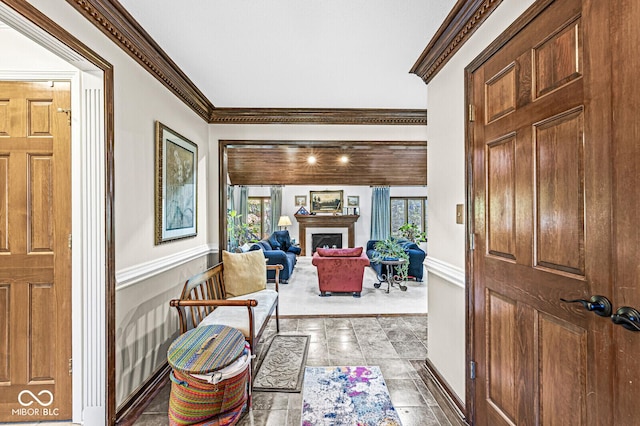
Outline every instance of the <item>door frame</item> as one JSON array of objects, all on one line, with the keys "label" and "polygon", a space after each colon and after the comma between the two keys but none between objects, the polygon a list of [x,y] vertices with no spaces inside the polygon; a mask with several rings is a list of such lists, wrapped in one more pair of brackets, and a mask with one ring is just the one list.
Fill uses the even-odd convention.
[{"label": "door frame", "polygon": [[473,178],[473,153],[474,135],[473,130],[475,118],[473,106],[473,73],[532,21],[555,0],[537,0],[504,31],[477,56],[465,69],[464,85],[465,89],[465,161],[465,186],[466,208],[465,239],[465,279],[467,284],[465,292],[466,306],[466,364],[467,368],[465,400],[466,416],[471,425],[475,423],[475,378],[472,378],[475,370],[476,347],[475,342],[476,337],[474,333],[475,325],[475,302],[474,295],[476,283],[473,279],[474,275],[474,258],[475,212]]},{"label": "door frame", "polygon": [[[73,318],[82,322],[81,326],[73,326],[72,336],[73,354],[82,356],[74,362],[76,375],[73,379],[73,421],[78,422],[88,422],[102,420],[106,424],[115,424],[116,410],[115,395],[115,274],[114,189],[114,82],[112,65],[29,3],[19,0],[0,0],[0,16],[17,31],[29,36],[37,43],[56,54],[48,45],[52,45],[64,52],[79,56],[92,68],[102,72],[101,106],[94,111],[94,124],[102,128],[102,134],[94,139],[89,138],[89,142],[95,142],[93,154],[84,156],[100,167],[95,174],[99,187],[92,187],[84,193],[72,193],[72,217],[78,217],[78,221],[99,216],[98,225],[82,228],[73,227],[75,240],[81,242],[88,239],[99,244],[84,246],[86,251],[80,259],[73,253],[72,286],[72,302]],[[85,271],[90,267],[95,271],[92,275],[83,275],[82,279],[94,281],[95,289],[100,289],[104,281],[104,306],[89,316],[83,315],[80,284],[88,284],[78,279],[80,271]],[[87,353],[86,348],[77,349],[83,336],[75,334],[83,328],[86,335],[96,332],[104,339],[99,344],[105,350],[95,354]],[[83,95],[79,89],[82,71],[78,70],[76,77],[66,78],[72,80],[72,108],[80,112],[80,100]],[[76,155],[81,134],[87,134],[89,129],[86,120],[80,119],[77,128],[72,128],[72,150]],[[61,79],[66,73],[23,73],[13,72],[13,76],[21,80],[46,80],[45,75]],[[88,193],[97,189],[101,199],[97,202],[105,208],[101,211],[90,208],[88,212],[77,211],[92,204],[87,201]],[[104,397],[90,400],[82,393],[83,385],[102,386],[101,393]],[[104,371],[104,376],[94,384],[86,371]],[[82,159],[72,158],[73,171],[84,164]],[[78,179],[72,174],[72,191]],[[6,73],[2,78],[9,79],[10,75]],[[75,235],[78,230],[82,235]]]}]

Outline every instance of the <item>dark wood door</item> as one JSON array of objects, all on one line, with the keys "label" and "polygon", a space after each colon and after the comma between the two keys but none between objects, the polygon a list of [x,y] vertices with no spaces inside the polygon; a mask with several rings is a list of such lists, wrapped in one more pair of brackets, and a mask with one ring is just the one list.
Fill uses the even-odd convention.
[{"label": "dark wood door", "polygon": [[611,112],[608,65],[598,60],[605,55],[606,34],[597,33],[606,24],[596,18],[597,2],[567,0],[551,2],[541,13],[471,73],[471,97],[476,113],[471,129],[473,224],[475,247],[472,254],[473,356],[477,364],[474,399],[476,425],[588,425],[611,424],[613,401],[611,391],[613,380],[612,322],[608,316],[602,317],[583,309],[581,305],[563,303],[560,299],[587,299],[596,294],[612,298],[611,175],[609,124]]},{"label": "dark wood door", "polygon": [[71,228],[70,147],[70,117],[63,111],[70,109],[70,86],[68,82],[0,82],[0,422],[20,422],[40,420],[63,420],[71,418],[72,401],[71,386],[71,264],[70,233]]},{"label": "dark wood door", "polygon": [[[613,194],[614,218],[610,229],[605,221],[601,225],[613,234],[614,242],[613,297],[614,311],[623,306],[628,306],[640,311],[640,128],[640,85],[637,80],[640,67],[640,56],[638,52],[640,44],[640,2],[636,0],[618,0],[611,3],[611,19],[606,23],[612,30],[612,59],[604,62],[610,64],[614,106],[611,157],[614,165],[613,182]],[[640,424],[640,406],[638,402],[638,386],[640,382],[640,334],[615,325],[612,341],[615,358],[615,374],[613,391],[614,405],[613,424],[620,425]]]}]

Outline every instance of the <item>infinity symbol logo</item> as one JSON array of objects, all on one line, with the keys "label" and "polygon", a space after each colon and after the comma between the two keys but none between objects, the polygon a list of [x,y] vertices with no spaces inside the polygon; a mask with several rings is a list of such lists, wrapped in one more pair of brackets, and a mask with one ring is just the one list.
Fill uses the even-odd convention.
[{"label": "infinity symbol logo", "polygon": [[[38,392],[37,396],[32,392],[28,390],[24,390],[19,393],[18,398],[18,402],[23,406],[28,406],[32,405],[34,401],[35,401],[42,406],[46,407],[52,404],[54,400],[53,394],[47,390],[43,390]],[[37,397],[41,395],[45,394],[49,396],[49,402],[44,402]],[[32,400],[24,403],[22,399],[24,394],[31,396]]]}]

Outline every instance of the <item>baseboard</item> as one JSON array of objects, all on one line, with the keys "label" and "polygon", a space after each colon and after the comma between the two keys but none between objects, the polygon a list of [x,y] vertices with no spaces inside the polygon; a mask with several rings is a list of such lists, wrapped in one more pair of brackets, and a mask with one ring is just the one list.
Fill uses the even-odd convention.
[{"label": "baseboard", "polygon": [[279,315],[279,319],[297,319],[320,318],[349,318],[390,317],[422,316],[426,317],[429,315],[426,313],[384,313],[382,314],[378,313],[356,314],[324,314],[302,315]]},{"label": "baseboard", "polygon": [[414,366],[425,384],[427,386],[452,425],[457,426],[469,426],[465,414],[464,404],[452,390],[428,359]]},{"label": "baseboard", "polygon": [[151,376],[117,409],[116,416],[116,426],[129,426],[133,424],[163,388],[169,380],[169,375],[171,368],[167,362],[166,362]]}]

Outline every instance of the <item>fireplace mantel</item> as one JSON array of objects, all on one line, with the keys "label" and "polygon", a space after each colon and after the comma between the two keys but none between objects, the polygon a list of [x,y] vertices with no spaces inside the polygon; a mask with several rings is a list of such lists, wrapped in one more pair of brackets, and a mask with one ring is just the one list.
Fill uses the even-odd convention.
[{"label": "fireplace mantel", "polygon": [[358,219],[360,215],[294,215],[299,225],[299,236],[301,252],[301,256],[306,256],[306,228],[348,228],[348,243],[347,247],[355,247],[355,223]]}]

